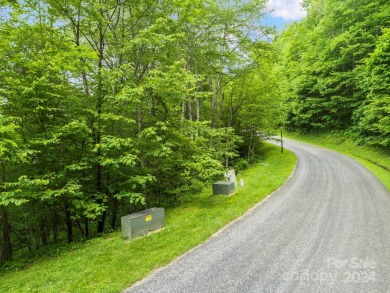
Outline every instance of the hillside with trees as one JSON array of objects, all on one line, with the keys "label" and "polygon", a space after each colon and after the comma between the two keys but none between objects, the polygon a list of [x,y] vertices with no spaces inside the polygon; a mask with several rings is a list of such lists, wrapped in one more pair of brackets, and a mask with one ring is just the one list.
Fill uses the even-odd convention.
[{"label": "hillside with trees", "polygon": [[302,5],[307,11],[307,18],[293,24],[274,38],[275,29],[260,24],[266,13],[266,0],[157,1],[153,0],[44,0],[20,1],[0,1],[0,234],[1,244],[0,263],[10,261],[15,251],[36,251],[46,246],[88,239],[118,229],[120,216],[154,206],[176,207],[187,195],[195,195],[213,181],[221,178],[225,169],[233,167],[240,172],[262,155],[259,150],[263,137],[282,125],[290,130],[314,133],[336,132],[350,137],[358,143],[381,148],[388,152],[390,143],[390,2],[383,0],[305,0]]},{"label": "hillside with trees", "polygon": [[171,206],[177,204],[184,195],[197,192],[213,180],[219,178],[228,167],[244,168],[256,156],[261,140],[259,135],[276,126],[278,89],[274,86],[278,78],[273,70],[275,56],[268,38],[274,31],[258,23],[265,13],[265,2],[261,0],[232,2],[227,0],[210,1],[98,0],[51,0],[43,1],[28,0],[24,1],[0,1],[0,176],[1,262],[10,261],[14,252],[21,249],[33,251],[48,245],[90,238],[118,228],[119,216],[155,205]]},{"label": "hillside with trees", "polygon": [[279,36],[277,42],[282,56],[280,65],[281,79],[280,83],[286,111],[285,117],[286,125],[289,129],[310,132],[340,131],[350,136],[361,144],[373,145],[388,149],[390,145],[390,30],[390,2],[383,0],[348,0],[344,1],[326,0],[308,0],[303,3],[308,12],[307,17],[300,22],[292,25]]}]

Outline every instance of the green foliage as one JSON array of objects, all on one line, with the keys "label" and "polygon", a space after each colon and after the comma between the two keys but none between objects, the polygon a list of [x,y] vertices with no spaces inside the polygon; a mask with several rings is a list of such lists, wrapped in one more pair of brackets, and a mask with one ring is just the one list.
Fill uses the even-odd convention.
[{"label": "green foliage", "polygon": [[[273,31],[260,25],[258,20],[264,15],[265,0],[231,2],[227,0],[205,1],[115,1],[47,0],[43,1],[27,0],[1,7],[9,13],[7,20],[0,17],[0,150],[2,167],[0,185],[2,212],[9,221],[1,225],[11,229],[1,237],[17,251],[24,248],[33,251],[49,244],[88,238],[116,229],[121,215],[155,205],[175,206],[188,194],[201,190],[203,186],[218,178],[242,156],[251,161],[257,153],[259,144],[258,132],[272,129],[278,112],[272,105],[279,93],[270,84],[277,79],[273,67],[272,46],[261,40]],[[264,35],[253,35],[253,30],[261,31]]]},{"label": "green foliage", "polygon": [[31,291],[60,292],[118,292],[140,280],[156,269],[163,266],[184,253],[207,239],[224,226],[237,218],[283,184],[290,175],[296,162],[296,158],[292,153],[287,151],[281,155],[279,148],[272,145],[267,144],[261,149],[266,158],[240,175],[245,181],[245,187],[237,187],[236,193],[231,197],[211,196],[211,188],[206,188],[199,194],[186,197],[180,206],[166,210],[166,227],[157,233],[152,233],[147,236],[129,241],[122,241],[120,233],[114,233],[98,239],[89,240],[83,244],[73,244],[67,248],[57,247],[48,254],[46,258],[38,260],[24,269],[17,268],[16,264],[0,276],[0,291],[5,292],[26,292]]},{"label": "green foliage", "polygon": [[390,29],[384,29],[383,34],[378,40],[375,50],[369,57],[366,62],[367,64],[366,82],[368,87],[368,96],[367,100],[360,111],[359,127],[363,137],[364,141],[370,144],[379,145],[386,147],[390,147],[390,95],[389,91],[390,87],[390,77],[388,73],[390,70]]},{"label": "green foliage", "polygon": [[25,150],[20,136],[17,131],[18,127],[12,123],[18,119],[6,118],[0,115],[0,164],[1,168],[0,175],[1,173],[0,182],[0,205],[7,206],[13,204],[18,206],[28,201],[28,199],[17,186],[16,189],[11,183],[7,182],[13,179],[12,170],[15,164],[17,164],[26,161],[30,152]]},{"label": "green foliage", "polygon": [[331,0],[323,1],[312,1],[304,3],[308,10],[308,15],[302,22],[293,25],[279,36],[277,42],[281,53],[280,68],[283,78],[279,83],[285,102],[291,106],[286,107],[285,122],[287,127],[304,131],[318,131],[354,129],[358,129],[361,141],[376,145],[389,146],[388,99],[381,91],[388,92],[389,87],[384,72],[386,72],[386,45],[388,38],[387,30],[383,29],[389,26],[390,8],[388,1],[377,0],[373,1],[358,0],[338,1]]},{"label": "green foliage", "polygon": [[234,168],[237,172],[238,174],[238,172],[247,170],[249,167],[250,166],[248,161],[244,159],[240,159],[234,166]]}]

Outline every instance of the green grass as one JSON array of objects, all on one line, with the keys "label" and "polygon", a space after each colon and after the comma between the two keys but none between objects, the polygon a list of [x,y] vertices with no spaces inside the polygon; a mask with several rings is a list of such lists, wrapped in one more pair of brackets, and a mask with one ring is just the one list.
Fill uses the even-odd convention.
[{"label": "green grass", "polygon": [[129,241],[123,241],[119,232],[113,233],[101,238],[91,240],[70,251],[65,252],[59,256],[37,261],[24,270],[20,271],[5,273],[0,276],[0,292],[119,292],[149,274],[154,270],[167,264],[190,249],[206,240],[225,225],[238,217],[284,183],[291,173],[295,165],[296,160],[295,155],[288,151],[281,154],[279,148],[266,143],[262,149],[266,159],[261,163],[255,165],[237,177],[245,180],[244,188],[238,187],[234,195],[228,197],[211,195],[211,188],[193,197],[178,207],[166,211],[166,227],[160,231],[141,238]]},{"label": "green grass", "polygon": [[364,166],[374,174],[390,192],[390,151],[386,152],[385,150],[366,146],[359,146],[356,142],[349,138],[345,138],[342,134],[325,134],[321,135],[293,133],[288,133],[286,137],[315,145],[340,152],[353,158]]}]

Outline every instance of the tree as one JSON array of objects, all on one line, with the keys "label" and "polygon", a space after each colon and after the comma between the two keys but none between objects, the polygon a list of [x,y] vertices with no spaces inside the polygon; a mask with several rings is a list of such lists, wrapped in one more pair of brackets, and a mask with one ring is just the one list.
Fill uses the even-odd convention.
[{"label": "tree", "polygon": [[384,29],[381,37],[379,38],[374,51],[366,61],[366,66],[367,72],[365,81],[367,96],[367,100],[360,110],[359,128],[364,141],[370,144],[378,145],[386,147],[390,147],[390,97],[389,93],[390,85],[390,78],[388,74],[390,70],[390,29]]},{"label": "tree", "polygon": [[8,218],[8,214],[7,207],[11,205],[19,206],[27,201],[26,197],[22,195],[20,191],[12,188],[8,183],[13,181],[14,177],[13,173],[16,169],[15,164],[26,159],[27,152],[23,150],[23,147],[21,139],[17,132],[17,127],[12,123],[14,119],[6,118],[0,115],[0,217],[2,229],[2,237],[1,256],[0,261],[12,261],[12,250],[10,224]]},{"label": "tree", "polygon": [[[71,0],[67,1],[49,0],[43,1],[25,0],[11,8],[8,20],[1,23],[0,30],[0,115],[6,119],[17,117],[14,131],[25,149],[29,150],[29,159],[16,163],[6,184],[7,192],[16,192],[26,201],[21,205],[12,207],[13,248],[37,249],[52,242],[73,241],[101,234],[117,227],[119,216],[153,205],[177,204],[185,194],[198,191],[206,184],[220,177],[225,169],[233,165],[241,149],[249,145],[248,156],[252,155],[258,130],[265,129],[271,125],[273,112],[270,103],[277,94],[268,84],[276,78],[271,69],[270,46],[260,39],[272,31],[259,25],[257,19],[263,15],[264,1],[236,1],[234,6],[230,1],[200,1]],[[251,131],[250,141],[246,142],[247,128]]]},{"label": "tree", "polygon": [[281,61],[285,79],[282,83],[286,102],[293,106],[287,109],[286,123],[289,127],[306,131],[346,130],[359,124],[361,109],[367,102],[367,89],[368,83],[364,83],[366,68],[364,64],[374,50],[378,39],[381,34],[381,27],[387,27],[389,23],[389,11],[387,2],[379,0],[375,1],[355,0],[341,2],[339,1],[329,0],[325,1],[309,1],[305,2],[308,12],[307,18],[300,23],[292,26],[280,36],[278,41],[283,57]]}]

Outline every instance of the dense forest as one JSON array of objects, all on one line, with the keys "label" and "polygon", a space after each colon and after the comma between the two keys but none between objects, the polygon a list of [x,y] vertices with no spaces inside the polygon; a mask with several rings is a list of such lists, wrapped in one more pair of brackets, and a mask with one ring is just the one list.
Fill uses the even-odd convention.
[{"label": "dense forest", "polygon": [[386,0],[305,0],[301,3],[308,16],[276,35],[275,29],[263,26],[261,20],[267,13],[265,0],[142,0],[39,0],[0,1],[0,262],[10,261],[16,250],[35,251],[50,245],[87,239],[118,228],[119,216],[154,206],[172,207],[188,194],[195,194],[214,180],[219,179],[227,168],[244,169],[259,155],[258,149],[265,135],[280,126],[302,132],[322,132],[336,131],[352,137],[359,143],[389,149],[390,142],[390,2]]},{"label": "dense forest", "polygon": [[0,1],[0,184],[1,262],[12,260],[13,252],[21,249],[33,251],[49,245],[85,239],[116,229],[121,215],[156,205],[168,206],[179,202],[182,196],[199,191],[212,180],[219,179],[226,168],[244,169],[255,156],[262,135],[277,125],[279,116],[277,78],[273,65],[276,61],[270,40],[275,30],[260,25],[259,21],[265,14],[265,0],[244,1],[217,0],[213,1],[155,0],[26,0],[22,1]]},{"label": "dense forest", "polygon": [[350,136],[361,144],[367,144],[385,148],[390,147],[390,6],[390,2],[386,0],[312,0],[302,2],[308,13],[305,19],[292,25],[279,36],[277,40],[281,54],[280,75],[280,86],[284,101],[286,127],[296,130],[313,132],[338,131]]}]

